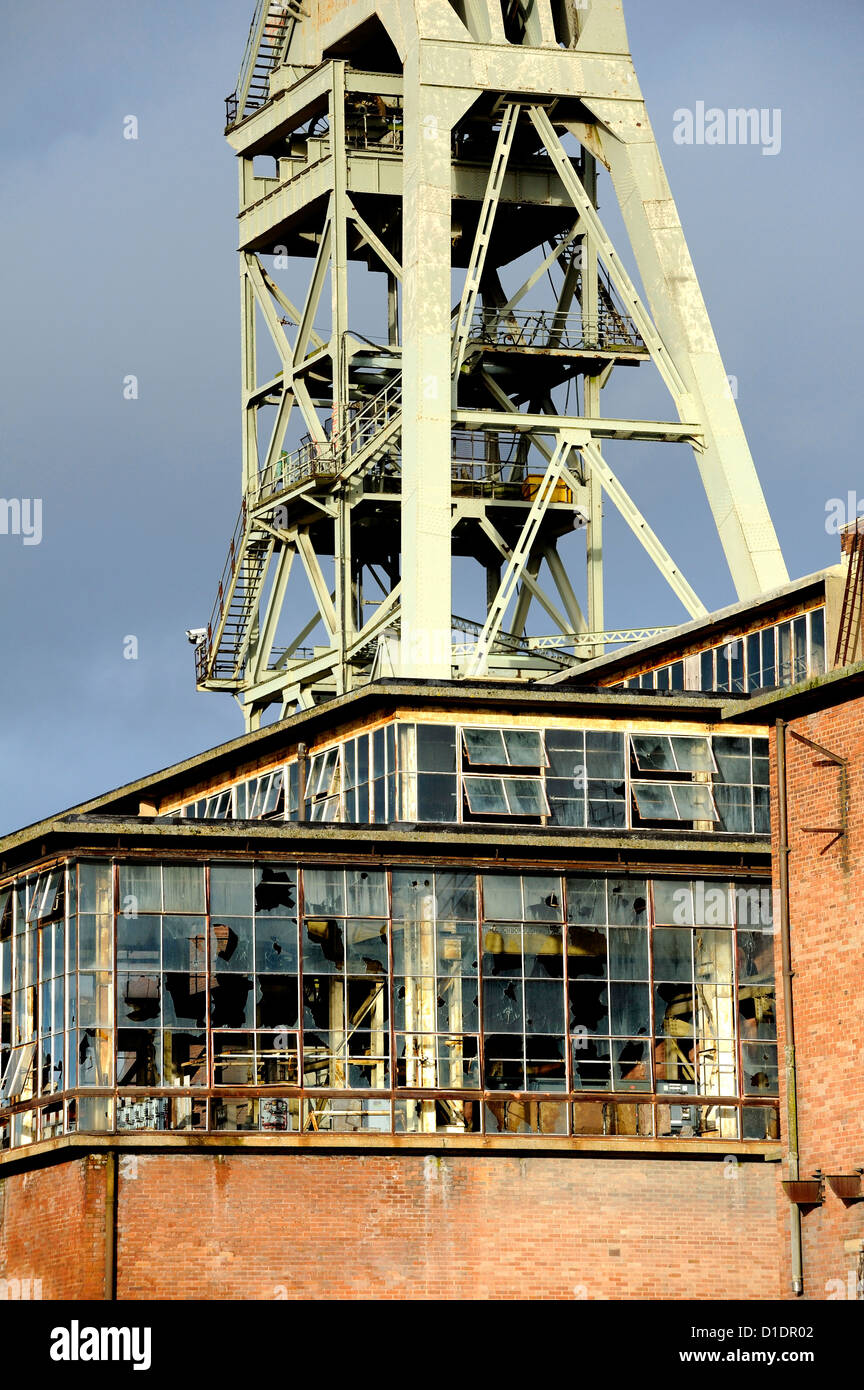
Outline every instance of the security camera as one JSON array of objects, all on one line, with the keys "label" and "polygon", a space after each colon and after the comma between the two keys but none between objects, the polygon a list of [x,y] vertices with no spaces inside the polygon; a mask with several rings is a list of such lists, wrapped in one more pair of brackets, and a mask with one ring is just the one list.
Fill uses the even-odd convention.
[{"label": "security camera", "polygon": [[590,519],[589,515],[582,507],[576,506],[574,509],[574,529],[579,529],[587,525]]},{"label": "security camera", "polygon": [[196,646],[200,645],[206,640],[207,632],[206,628],[186,629],[186,637],[191,645]]}]

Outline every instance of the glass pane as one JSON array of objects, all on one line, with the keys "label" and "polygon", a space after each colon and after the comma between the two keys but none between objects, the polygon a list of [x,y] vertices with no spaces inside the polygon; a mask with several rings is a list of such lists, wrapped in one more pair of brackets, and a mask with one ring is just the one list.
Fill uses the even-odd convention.
[{"label": "glass pane", "polygon": [[747,653],[747,690],[751,691],[760,687],[762,683],[761,672],[761,643],[759,633],[749,634],[746,641]]},{"label": "glass pane", "polygon": [[211,865],[210,876],[211,913],[218,916],[225,914],[229,916],[251,916],[254,910],[254,892],[253,871],[251,866],[231,865],[215,863]]},{"label": "glass pane", "polygon": [[621,925],[641,925],[647,922],[647,885],[645,880],[633,878],[611,881],[609,887],[609,922]]},{"label": "glass pane", "polygon": [[472,922],[476,920],[477,910],[477,881],[474,873],[448,872],[440,872],[435,875],[436,912],[439,923],[444,919],[458,919]]},{"label": "glass pane", "polygon": [[819,675],[825,672],[825,610],[820,608],[812,611],[809,616],[810,654],[810,675]]},{"label": "glass pane", "polygon": [[512,814],[536,816],[547,815],[549,810],[542,781],[538,779],[504,778],[503,782],[509,809]]},{"label": "glass pane", "polygon": [[675,820],[679,819],[670,784],[654,784],[633,782],[632,788],[638,811],[642,819],[667,820]]},{"label": "glass pane", "polygon": [[213,919],[210,938],[211,968],[214,972],[232,971],[237,972],[253,970],[253,927],[252,918],[240,918]]},{"label": "glass pane", "polygon": [[649,985],[640,983],[621,983],[613,981],[609,986],[609,996],[610,1032],[616,1036],[648,1035],[650,1031],[650,1002]]},{"label": "glass pane", "polygon": [[695,783],[690,785],[684,784],[675,784],[672,789],[679,816],[681,820],[698,820],[717,821],[719,817],[709,787],[704,784]]},{"label": "glass pane", "polygon": [[714,793],[720,829],[730,833],[752,834],[752,792],[750,786],[740,786],[715,784]]},{"label": "glass pane", "polygon": [[637,766],[641,771],[675,771],[670,739],[667,735],[651,735],[631,735],[631,743]]},{"label": "glass pane", "polygon": [[776,686],[775,628],[771,627],[762,631],[761,636],[761,652],[762,686],[767,687]]},{"label": "glass pane", "polygon": [[567,898],[567,920],[572,923],[605,924],[607,920],[606,899],[606,880],[602,878],[588,878],[568,876],[566,880]]},{"label": "glass pane", "polygon": [[586,752],[585,757],[586,771],[588,778],[623,779],[625,771],[624,736],[618,733],[587,730],[585,737]]},{"label": "glass pane", "polygon": [[671,741],[678,769],[683,772],[712,772],[716,770],[708,739],[703,737],[683,737],[673,736]]},{"label": "glass pane", "polygon": [[193,912],[202,913],[205,909],[205,895],[204,870],[202,865],[187,865],[165,864],[163,868],[163,908],[169,912]]},{"label": "glass pane", "polygon": [[254,1044],[254,1035],[250,1033],[213,1033],[213,1068],[215,1085],[251,1085],[256,1081]]},{"label": "glass pane", "polygon": [[264,918],[256,922],[255,937],[255,967],[257,971],[265,973],[296,973],[298,969],[298,930],[296,922],[288,919],[268,919]]},{"label": "glass pane", "polygon": [[463,732],[464,745],[469,762],[473,764],[503,765],[507,762],[502,731],[496,729],[474,728],[465,728]]},{"label": "glass pane", "polygon": [[464,778],[464,785],[470,811],[474,814],[509,814],[509,808],[505,796],[501,778],[484,778],[468,776]]},{"label": "glass pane", "polygon": [[304,971],[319,971],[326,974],[340,973],[344,968],[345,950],[345,922],[332,918],[319,918],[307,917],[304,924],[303,939],[303,951]]},{"label": "glass pane", "polygon": [[521,921],[523,915],[522,902],[522,876],[501,874],[484,876],[482,880],[483,886],[483,910],[485,920],[501,919],[512,921]]},{"label": "glass pane", "polygon": [[656,928],[653,935],[654,969],[654,978],[659,981],[692,981],[692,931],[672,928]]},{"label": "glass pane", "polygon": [[503,732],[504,744],[508,762],[513,766],[521,767],[526,766],[535,767],[544,765],[543,737],[539,731],[518,729],[510,729]]},{"label": "glass pane", "polygon": [[206,938],[205,921],[204,917],[167,916],[162,918],[162,944],[163,970],[202,971],[206,969]]},{"label": "glass pane", "polygon": [[519,978],[505,979],[486,979],[483,989],[483,1003],[484,1027],[487,1032],[521,1033],[524,1025],[524,1006],[522,984]]},{"label": "glass pane", "polygon": [[386,917],[388,913],[387,885],[385,872],[380,871],[350,870],[346,870],[347,901],[347,912],[348,916],[367,917]]},{"label": "glass pane", "polygon": [[648,938],[647,929],[638,927],[622,928],[609,928],[608,938],[610,978],[621,980],[648,980]]},{"label": "glass pane", "polygon": [[319,913],[340,916],[345,915],[345,901],[344,870],[335,869],[304,869],[303,874],[303,884],[305,907],[306,913]]},{"label": "glass pane", "polygon": [[346,923],[346,967],[349,973],[358,974],[362,973],[386,975],[388,966],[387,933],[386,923],[378,920],[351,920]]},{"label": "glass pane", "polygon": [[565,1029],[564,1014],[564,993],[562,981],[552,979],[528,979],[525,983],[525,1028],[527,1033],[563,1035]]},{"label": "glass pane", "polygon": [[431,725],[417,724],[417,771],[422,772],[456,772],[455,729],[442,725]]},{"label": "glass pane", "polygon": [[578,1039],[597,1034],[609,1034],[609,1001],[608,986],[604,979],[594,981],[571,981],[568,986],[569,1025],[574,1048]]},{"label": "glass pane", "polygon": [[[161,866],[136,863],[119,865],[119,903],[121,911],[128,911],[130,916],[145,912],[159,912],[162,907]],[[79,911],[95,909],[84,906],[89,895],[88,871],[92,866],[81,865],[79,869],[80,879],[80,896]]]}]

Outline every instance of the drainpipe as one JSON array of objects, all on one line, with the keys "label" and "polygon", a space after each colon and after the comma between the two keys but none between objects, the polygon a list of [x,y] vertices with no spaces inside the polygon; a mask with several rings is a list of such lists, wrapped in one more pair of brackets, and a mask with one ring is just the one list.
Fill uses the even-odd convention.
[{"label": "drainpipe", "polygon": [[[779,875],[781,962],[783,986],[785,1048],[786,1114],[787,1148],[786,1158],[789,1180],[799,1179],[799,1145],[793,999],[789,904],[789,859],[786,751],[786,723],[779,718],[775,723],[779,825]],[[800,1207],[793,1203],[790,1211],[792,1287],[797,1297],[803,1294],[802,1228]]]},{"label": "drainpipe", "polygon": [[105,1164],[105,1209],[104,1232],[104,1301],[117,1301],[117,1222],[118,1200],[118,1169],[117,1154],[115,1150],[110,1150],[106,1153]]},{"label": "drainpipe", "polygon": [[303,743],[298,743],[298,822],[306,822],[306,794],[307,772],[307,745]]}]

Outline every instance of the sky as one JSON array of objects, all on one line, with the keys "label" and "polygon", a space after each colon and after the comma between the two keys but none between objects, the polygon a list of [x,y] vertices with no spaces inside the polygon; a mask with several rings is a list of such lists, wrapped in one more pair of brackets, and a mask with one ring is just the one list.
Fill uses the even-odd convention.
[{"label": "sky", "polygon": [[[6,7],[0,20],[4,135],[0,144],[0,494],[42,504],[40,537],[0,533],[3,693],[0,719],[0,833],[8,832],[242,733],[241,712],[228,695],[197,694],[186,628],[206,624],[240,503],[239,294],[236,255],[236,170],[224,138],[224,98],[232,90],[254,7],[252,0],[42,0],[38,6]],[[826,529],[826,509],[834,497],[860,496],[864,512],[864,475],[856,442],[863,287],[859,272],[861,182],[855,177],[864,11],[856,0],[624,0],[636,68],[728,373],[736,378],[739,408],[791,576],[799,577],[839,560],[839,538]],[[690,453],[679,448],[610,458],[672,553],[711,609],[735,600]],[[660,624],[684,620],[677,603],[610,522],[607,623]],[[766,156],[758,146],[676,144],[677,111],[752,107],[782,114],[778,153]],[[124,398],[124,381],[135,376],[137,399]],[[617,240],[620,221],[601,205]]]}]

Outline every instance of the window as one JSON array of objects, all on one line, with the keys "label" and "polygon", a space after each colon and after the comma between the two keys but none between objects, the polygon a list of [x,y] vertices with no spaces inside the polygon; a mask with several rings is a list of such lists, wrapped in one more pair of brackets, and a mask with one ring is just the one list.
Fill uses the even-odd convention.
[{"label": "window", "polygon": [[472,814],[511,815],[538,817],[549,814],[549,806],[541,779],[519,778],[480,777],[468,776],[463,779],[469,809]]},{"label": "window", "polygon": [[0,1090],[0,1102],[10,1102],[19,1099],[30,1083],[36,1043],[32,1042],[15,1049],[11,1052]]},{"label": "window", "polygon": [[540,731],[516,728],[510,729],[465,728],[462,732],[464,749],[469,763],[473,765],[513,766],[518,767],[540,767],[546,764],[543,736]]},{"label": "window", "polygon": [[642,819],[659,820],[678,820],[685,821],[704,820],[715,822],[719,820],[711,789],[703,784],[633,782],[633,794],[639,814]]}]

